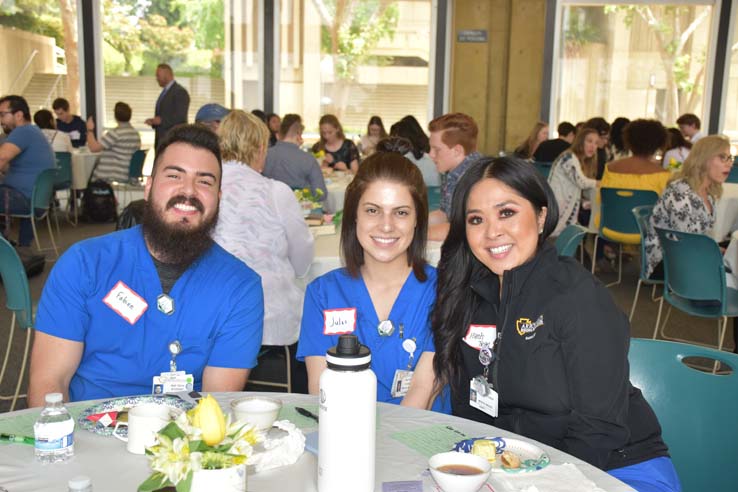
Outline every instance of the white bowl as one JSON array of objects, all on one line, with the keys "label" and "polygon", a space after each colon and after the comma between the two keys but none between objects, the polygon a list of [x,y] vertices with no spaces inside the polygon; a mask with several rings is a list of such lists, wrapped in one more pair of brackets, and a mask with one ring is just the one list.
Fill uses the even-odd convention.
[{"label": "white bowl", "polygon": [[269,429],[277,418],[282,405],[281,400],[265,397],[244,397],[231,401],[231,408],[235,419],[243,423],[248,423],[252,424],[259,430],[265,430]]},{"label": "white bowl", "polygon": [[[446,452],[433,455],[429,460],[429,467],[432,476],[440,488],[445,492],[477,492],[489,477],[491,466],[485,458],[467,453],[453,452]],[[462,475],[444,472],[437,469],[446,465],[463,465],[473,467],[483,471],[480,473],[469,475]]]}]

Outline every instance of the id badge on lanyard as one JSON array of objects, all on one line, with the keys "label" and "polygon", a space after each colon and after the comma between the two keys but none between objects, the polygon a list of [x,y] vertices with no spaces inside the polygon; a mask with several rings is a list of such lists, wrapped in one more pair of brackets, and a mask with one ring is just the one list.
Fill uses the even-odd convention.
[{"label": "id badge on lanyard", "polygon": [[498,394],[494,389],[488,380],[489,365],[493,362],[496,356],[487,342],[481,346],[479,353],[479,361],[484,368],[482,374],[478,375],[470,380],[470,386],[469,405],[493,417],[498,417],[498,405],[499,401]]},{"label": "id badge on lanyard", "polygon": [[184,371],[177,371],[176,357],[183,350],[179,340],[173,340],[168,347],[171,356],[170,365],[170,371],[166,372],[162,372],[159,376],[152,377],[152,394],[163,394],[180,392],[185,391],[192,391],[194,388],[194,378],[192,374],[188,374]]},{"label": "id badge on lanyard", "polygon": [[407,338],[402,343],[402,348],[409,356],[407,366],[405,370],[398,369],[395,372],[392,385],[391,394],[392,398],[404,397],[409,390],[414,372],[412,369],[412,365],[414,361],[417,346],[415,338]]}]

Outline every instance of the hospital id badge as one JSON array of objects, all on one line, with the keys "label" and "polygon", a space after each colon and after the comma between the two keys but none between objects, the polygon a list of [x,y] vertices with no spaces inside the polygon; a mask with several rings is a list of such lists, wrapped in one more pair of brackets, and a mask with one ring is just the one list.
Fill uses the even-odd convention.
[{"label": "hospital id badge", "polygon": [[152,383],[152,394],[165,394],[186,391],[188,392],[194,390],[194,379],[193,375],[184,373],[186,371],[178,371],[174,372],[164,372],[159,376],[154,376]]},{"label": "hospital id badge", "polygon": [[470,380],[470,390],[469,405],[489,415],[495,419],[498,415],[498,394],[489,384],[484,377],[478,376]]},{"label": "hospital id badge", "polygon": [[413,375],[413,371],[407,370],[396,370],[394,376],[392,385],[391,396],[394,398],[400,397],[404,397],[407,393],[409,389]]}]

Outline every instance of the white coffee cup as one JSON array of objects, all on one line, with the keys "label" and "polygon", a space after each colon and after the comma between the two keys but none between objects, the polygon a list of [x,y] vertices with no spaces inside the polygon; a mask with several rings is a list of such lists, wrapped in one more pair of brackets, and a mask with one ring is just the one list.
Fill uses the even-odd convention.
[{"label": "white coffee cup", "polygon": [[[127,450],[132,453],[137,454],[144,454],[146,447],[153,446],[156,442],[156,435],[171,419],[170,408],[162,405],[148,403],[131,408],[128,413],[128,422],[117,422],[113,432],[113,436],[122,441],[127,442]],[[118,433],[118,429],[122,426],[128,426],[128,436],[123,436]]]},{"label": "white coffee cup", "polygon": [[268,430],[278,417],[282,404],[281,400],[265,397],[242,397],[231,402],[231,409],[236,420],[243,423],[253,424],[257,430]]}]

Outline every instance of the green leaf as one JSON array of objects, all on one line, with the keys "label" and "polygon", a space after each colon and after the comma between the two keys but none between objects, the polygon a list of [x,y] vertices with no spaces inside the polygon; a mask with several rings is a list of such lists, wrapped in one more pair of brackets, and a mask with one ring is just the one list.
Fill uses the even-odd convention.
[{"label": "green leaf", "polygon": [[138,492],[152,492],[160,489],[167,486],[172,486],[172,485],[164,474],[160,472],[153,472],[143,483],[139,485]]},{"label": "green leaf", "polygon": [[178,483],[175,487],[177,492],[190,492],[192,484],[193,478],[193,472],[191,469],[187,474],[185,478]]},{"label": "green leaf", "polygon": [[177,438],[185,438],[186,434],[179,427],[175,422],[171,422],[164,427],[164,428],[159,431],[159,433],[173,440]]}]

